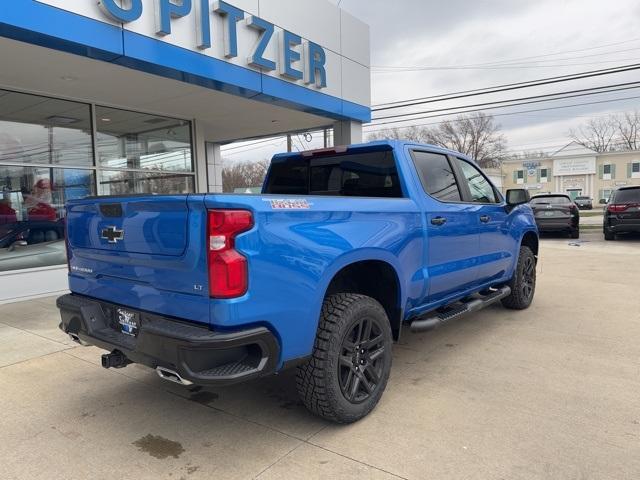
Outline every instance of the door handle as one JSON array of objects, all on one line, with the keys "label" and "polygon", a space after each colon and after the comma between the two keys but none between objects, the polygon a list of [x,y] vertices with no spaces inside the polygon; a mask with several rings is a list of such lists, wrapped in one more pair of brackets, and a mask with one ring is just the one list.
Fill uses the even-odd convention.
[{"label": "door handle", "polygon": [[432,225],[441,226],[445,224],[447,220],[446,218],[438,216],[438,217],[433,218],[431,219],[431,223]]},{"label": "door handle", "polygon": [[484,215],[480,216],[480,221],[483,223],[488,223],[491,219],[491,217],[487,215]]}]

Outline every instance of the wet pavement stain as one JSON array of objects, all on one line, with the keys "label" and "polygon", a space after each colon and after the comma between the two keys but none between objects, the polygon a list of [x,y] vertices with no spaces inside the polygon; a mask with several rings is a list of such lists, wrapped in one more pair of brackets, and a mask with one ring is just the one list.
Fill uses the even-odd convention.
[{"label": "wet pavement stain", "polygon": [[178,458],[185,451],[181,444],[177,442],[169,440],[160,436],[156,436],[149,434],[132,443],[139,449],[158,459],[165,459],[169,457]]},{"label": "wet pavement stain", "polygon": [[206,405],[218,399],[219,395],[213,392],[205,391],[199,391],[190,395],[189,400]]}]

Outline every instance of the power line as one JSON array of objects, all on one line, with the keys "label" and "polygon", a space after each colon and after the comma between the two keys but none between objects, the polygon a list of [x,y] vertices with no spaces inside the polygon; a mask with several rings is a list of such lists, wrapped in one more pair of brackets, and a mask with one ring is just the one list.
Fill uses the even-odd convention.
[{"label": "power line", "polygon": [[[372,123],[379,120],[383,120],[426,114],[479,107],[505,108],[513,106],[554,101],[585,96],[596,95],[638,88],[640,87],[640,82],[626,82],[628,83],[617,84],[570,91],[566,91],[527,97],[516,98],[514,99],[489,102],[453,107],[444,108],[401,114],[390,115],[385,117],[380,117],[372,120]],[[414,118],[405,118],[406,122]]]},{"label": "power line", "polygon": [[232,146],[227,148],[226,147],[221,150],[224,152],[228,152],[249,147],[260,144],[272,142],[278,139],[279,137],[280,136],[276,137],[272,137],[241,145]]},{"label": "power line", "polygon": [[[604,60],[591,62],[571,63],[565,63],[549,65],[531,65],[527,64],[501,65],[481,67],[468,67],[464,66],[454,67],[425,67],[415,68],[407,67],[396,70],[372,69],[373,73],[383,74],[394,73],[410,73],[424,71],[476,70],[503,70],[526,69],[553,68],[564,68],[574,66],[586,66],[616,63],[623,61],[631,61],[636,60],[636,57],[613,60]],[[556,61],[561,61],[561,58]]]},{"label": "power line", "polygon": [[469,90],[431,96],[408,99],[374,105],[373,112],[381,111],[439,101],[459,99],[480,95],[490,94],[558,83],[626,72],[640,69],[640,63],[618,66],[616,67],[582,72],[527,81],[506,84]]},{"label": "power line", "polygon": [[[531,113],[563,109],[584,106],[617,102],[640,98],[640,96],[633,96],[631,97],[627,97],[591,102],[545,108],[521,111],[517,112],[510,112],[491,115],[494,117],[508,116],[520,114]],[[464,121],[464,119],[453,119],[449,120],[436,122],[416,124],[400,127],[395,127],[398,129],[403,129],[424,126],[437,125],[449,122],[455,122]],[[436,118],[444,116],[483,111],[483,109],[479,109],[447,114],[441,114],[425,117],[423,118]],[[376,127],[382,125],[406,122],[408,120],[395,120],[397,121],[384,122],[377,124],[370,124],[364,127]],[[370,130],[365,133],[373,133],[388,130],[384,128],[382,129]]]},{"label": "power line", "polygon": [[274,147],[282,145],[282,144],[285,140],[284,138],[279,141],[267,145],[263,145],[255,146],[251,148],[247,148],[239,151],[229,152],[231,153],[223,152],[223,156],[227,156],[227,157],[247,152],[257,150],[264,148],[273,146]]},{"label": "power line", "polygon": [[[606,44],[598,46],[575,50],[565,51],[547,54],[516,58],[493,62],[489,62],[467,65],[468,66],[474,66],[495,65],[509,63],[521,63],[518,61],[540,58],[547,58],[549,57],[595,50],[603,48],[637,42],[640,38],[635,38],[625,41]],[[372,66],[372,68],[379,68],[383,69],[387,68],[391,69],[400,68],[407,68],[400,66]],[[604,53],[594,54],[594,56],[598,56],[607,54],[616,53],[617,52],[602,52]],[[630,49],[628,50],[623,50],[618,52],[630,51],[636,49]],[[408,67],[412,69],[416,67]]]}]

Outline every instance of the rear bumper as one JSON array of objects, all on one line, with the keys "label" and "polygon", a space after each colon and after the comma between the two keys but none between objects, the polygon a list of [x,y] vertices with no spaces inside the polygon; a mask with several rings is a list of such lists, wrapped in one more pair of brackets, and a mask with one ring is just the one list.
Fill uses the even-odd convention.
[{"label": "rear bumper", "polygon": [[541,218],[536,218],[536,223],[538,230],[542,232],[567,231],[579,228],[579,220],[575,218],[562,218],[558,219],[552,218],[547,219]]},{"label": "rear bumper", "polygon": [[616,233],[640,233],[640,224],[617,224],[608,226],[609,230]]},{"label": "rear bumper", "polygon": [[604,227],[615,233],[635,233],[640,232],[640,219],[618,219],[609,217],[605,219]]},{"label": "rear bumper", "polygon": [[137,336],[130,336],[119,331],[115,311],[120,306],[78,295],[70,294],[57,298],[57,304],[61,314],[60,329],[79,338],[82,342],[96,346],[105,350],[122,352],[130,362],[143,364],[152,368],[162,367],[176,371],[184,379],[197,385],[216,386],[232,384],[275,373],[281,349],[275,337],[266,327],[258,327],[232,332],[215,332],[203,327],[194,326],[174,319],[125,307],[129,311],[139,313],[139,327]]}]

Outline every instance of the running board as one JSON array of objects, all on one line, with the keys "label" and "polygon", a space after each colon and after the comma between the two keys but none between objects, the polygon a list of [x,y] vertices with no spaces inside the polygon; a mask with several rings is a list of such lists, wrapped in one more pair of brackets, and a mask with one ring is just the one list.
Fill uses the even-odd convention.
[{"label": "running board", "polygon": [[482,309],[510,295],[511,291],[510,287],[506,286],[492,291],[486,295],[482,295],[478,298],[473,298],[467,301],[460,301],[448,306],[443,309],[439,309],[439,313],[435,312],[431,312],[423,317],[419,317],[411,323],[411,331],[415,333],[432,330],[447,322],[465,315]]}]

